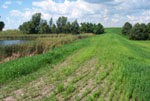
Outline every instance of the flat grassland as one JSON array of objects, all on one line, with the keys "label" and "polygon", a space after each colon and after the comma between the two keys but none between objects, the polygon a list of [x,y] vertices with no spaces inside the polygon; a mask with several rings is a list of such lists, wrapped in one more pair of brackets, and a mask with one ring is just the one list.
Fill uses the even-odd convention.
[{"label": "flat grassland", "polygon": [[150,41],[132,41],[121,35],[120,34],[121,29],[117,28],[107,28],[105,34],[96,36],[89,38],[77,41],[72,43],[55,49],[50,52],[44,54],[31,57],[27,57],[12,61],[6,63],[0,64],[0,100],[9,100],[13,101],[18,100],[22,101],[23,100],[28,101],[32,100],[39,101],[37,100],[48,101],[105,101],[150,101],[150,63]]}]

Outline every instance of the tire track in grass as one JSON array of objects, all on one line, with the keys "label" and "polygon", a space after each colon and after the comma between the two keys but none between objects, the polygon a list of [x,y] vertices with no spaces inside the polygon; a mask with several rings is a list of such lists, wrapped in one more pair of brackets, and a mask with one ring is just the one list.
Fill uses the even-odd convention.
[{"label": "tire track in grass", "polygon": [[125,88],[125,85],[126,83],[124,79],[122,79],[122,83],[120,87],[120,89],[118,93],[119,96],[117,97],[117,101],[121,101],[121,95],[122,95]]},{"label": "tire track in grass", "polygon": [[[111,73],[108,73],[108,75],[106,75],[97,82],[96,83],[95,85],[94,82],[95,81],[97,81],[95,79],[97,75],[99,77],[100,72],[99,71],[105,72],[106,71],[111,68],[108,67],[106,68],[107,67],[103,68],[105,67],[102,68],[98,68],[100,69],[96,71],[98,72],[95,72],[93,76],[94,76],[94,79],[93,79],[89,81],[94,83],[93,84],[89,86],[87,86],[84,88],[84,92],[81,93],[85,96],[82,96],[78,99],[84,101],[85,101],[87,97],[96,96],[95,100],[100,96],[101,92],[101,91],[104,87],[105,85],[103,81],[105,81],[106,84],[107,80],[106,80],[109,75]],[[91,89],[86,91],[86,88],[91,88]],[[111,72],[110,69],[109,72]],[[91,94],[92,92],[93,94],[94,95]]]},{"label": "tire track in grass", "polygon": [[[61,80],[58,84],[62,82],[67,82],[64,80],[62,81]],[[71,77],[72,73],[71,75],[68,75],[68,77]],[[68,79],[67,77],[66,79]],[[79,66],[79,68],[80,68],[80,67]],[[74,74],[74,73],[73,72],[73,74]],[[55,86],[55,88],[56,88],[56,87]]]},{"label": "tire track in grass", "polygon": [[[86,67],[91,67],[92,68],[93,67],[93,63],[95,65],[95,61],[96,61],[94,58],[90,59],[89,61],[85,62],[83,66],[80,67],[76,72],[75,74],[76,76],[73,77],[76,78],[76,76],[78,76],[80,74],[84,75],[79,80],[75,81],[72,79],[73,81],[67,82],[67,83],[65,83],[67,85],[68,84],[69,85],[70,83],[73,83],[74,85],[76,85],[76,88],[78,88],[79,89],[81,85],[81,84],[83,81],[87,81],[86,77],[90,74],[93,74],[91,73],[90,68],[86,68]],[[69,97],[67,97],[68,100],[70,98],[72,97],[72,94],[74,95],[73,93],[71,94]],[[75,90],[75,93],[77,89]],[[82,69],[82,68],[84,68]],[[82,70],[84,70],[82,71]],[[82,73],[83,72],[83,73]]]},{"label": "tire track in grass", "polygon": [[[81,68],[83,66],[78,67],[80,68],[80,72],[83,70],[83,72],[87,73],[86,72],[84,67],[84,69]],[[69,77],[73,77],[75,76],[73,75],[77,73],[72,73],[74,74],[69,76]],[[62,81],[59,82],[61,83],[66,82],[66,80]],[[91,63],[89,61],[84,63],[89,63],[87,62]],[[83,63],[83,65],[84,65],[84,64]],[[85,76],[84,75],[84,77],[85,77]],[[68,79],[68,78],[67,77],[67,79]]]},{"label": "tire track in grass", "polygon": [[[50,76],[48,72],[44,75],[41,76],[43,77],[38,78],[40,79],[35,80],[28,84],[25,88],[29,88],[27,87],[33,88],[31,87],[36,88],[40,85],[44,87],[41,92],[44,92],[44,96],[45,95],[55,89],[55,87],[49,86],[46,84],[49,83],[49,85],[55,85],[58,83],[54,82],[49,81],[51,82],[49,82],[48,78],[49,80],[50,77],[48,76]],[[63,67],[67,65],[68,65],[69,62],[71,58],[75,57],[78,53],[79,52],[80,54],[80,49],[79,51],[71,56],[67,57],[66,60],[62,63],[57,64],[59,65],[54,66],[54,69],[53,67],[52,72],[56,72],[58,70],[62,68],[60,67]],[[17,91],[12,91],[10,95],[14,95],[16,93],[13,93]],[[11,98],[15,98],[12,96],[8,96],[9,100]],[[24,94],[24,95],[28,96],[26,95],[30,95],[29,92],[25,92],[29,94]],[[48,81],[47,83],[42,81],[47,80],[48,80]],[[47,88],[51,88],[52,89],[47,89]],[[8,97],[4,98],[7,99],[7,98]],[[22,89],[21,87],[20,89]],[[30,92],[30,89],[29,90]]]},{"label": "tire track in grass", "polygon": [[114,73],[114,70],[112,69],[109,74],[109,76],[108,74],[106,78],[105,76],[105,79],[101,82],[103,82],[102,85],[104,88],[103,92],[100,96],[100,98],[105,99],[107,101],[108,101],[108,96],[110,92],[110,90],[111,90],[114,83],[115,78],[114,78],[112,74]]}]

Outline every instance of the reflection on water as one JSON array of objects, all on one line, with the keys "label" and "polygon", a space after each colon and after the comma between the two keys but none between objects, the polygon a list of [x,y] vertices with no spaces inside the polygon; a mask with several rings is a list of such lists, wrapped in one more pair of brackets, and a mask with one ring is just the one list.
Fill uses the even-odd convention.
[{"label": "reflection on water", "polygon": [[1,41],[0,39],[0,45],[6,45],[19,44],[24,43],[30,41],[28,40],[3,40]]}]

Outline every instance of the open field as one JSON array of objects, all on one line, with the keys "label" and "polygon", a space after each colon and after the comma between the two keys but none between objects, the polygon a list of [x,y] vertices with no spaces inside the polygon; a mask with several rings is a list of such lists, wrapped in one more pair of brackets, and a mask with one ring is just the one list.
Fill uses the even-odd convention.
[{"label": "open field", "polygon": [[113,29],[108,28],[110,29],[106,29],[106,33],[102,35],[98,35],[93,37],[77,41],[67,45],[54,49],[50,52],[41,55],[23,58],[6,63],[0,64],[0,82],[0,100],[9,100],[13,101],[17,100],[21,101],[23,100],[28,101],[32,100],[33,101],[71,101],[150,101],[150,75],[149,77],[150,71],[150,46],[149,48],[150,41],[131,41],[119,34],[121,30],[119,29]]}]

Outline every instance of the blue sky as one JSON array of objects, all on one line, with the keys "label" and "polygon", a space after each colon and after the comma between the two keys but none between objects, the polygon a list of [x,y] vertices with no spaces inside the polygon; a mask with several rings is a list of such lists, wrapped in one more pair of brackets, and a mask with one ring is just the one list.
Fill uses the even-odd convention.
[{"label": "blue sky", "polygon": [[6,25],[4,29],[16,29],[20,26],[19,25],[26,21],[30,20],[32,15],[35,13],[40,12],[42,13],[42,18],[47,20],[48,21],[52,16],[55,21],[60,16],[67,16],[69,21],[72,21],[76,19],[80,22],[86,22],[101,23],[106,27],[117,27],[121,26],[127,21],[131,22],[133,24],[138,23],[136,22],[142,23],[146,23],[150,22],[150,1],[148,0],[0,0],[0,17],[1,15],[0,21],[4,21]]}]

